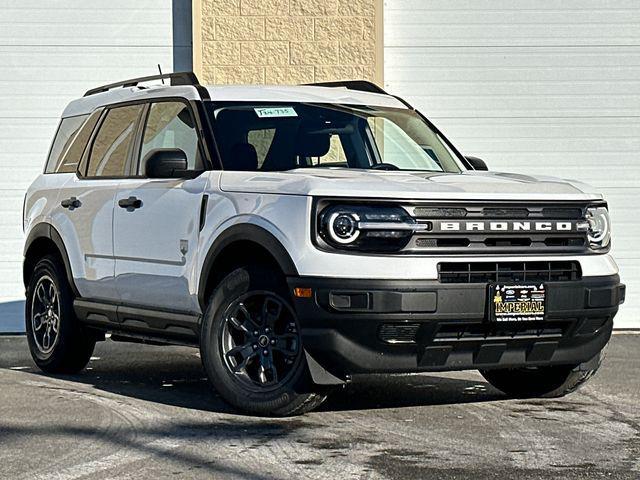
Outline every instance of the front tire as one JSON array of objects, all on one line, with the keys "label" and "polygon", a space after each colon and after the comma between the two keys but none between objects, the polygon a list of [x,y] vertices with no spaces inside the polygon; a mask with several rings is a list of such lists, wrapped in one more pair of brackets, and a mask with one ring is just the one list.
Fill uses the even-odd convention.
[{"label": "front tire", "polygon": [[211,384],[227,402],[240,410],[254,414],[280,416],[297,415],[312,410],[323,402],[326,396],[316,392],[309,375],[302,346],[298,322],[289,298],[288,290],[281,274],[265,267],[251,266],[236,269],[224,278],[211,296],[203,321],[201,337],[201,356]]},{"label": "front tire", "polygon": [[37,366],[45,372],[68,374],[80,372],[87,364],[94,350],[95,340],[78,321],[73,310],[73,298],[63,266],[55,256],[45,256],[36,264],[28,286],[25,313],[27,339],[32,357]]},{"label": "front tire", "polygon": [[510,397],[517,398],[532,398],[536,397],[547,398],[556,398],[564,396],[577,390],[585,384],[598,370],[604,358],[604,351],[600,351],[595,357],[585,364],[576,367],[568,366],[557,366],[490,370],[480,370],[481,374],[490,384]]}]

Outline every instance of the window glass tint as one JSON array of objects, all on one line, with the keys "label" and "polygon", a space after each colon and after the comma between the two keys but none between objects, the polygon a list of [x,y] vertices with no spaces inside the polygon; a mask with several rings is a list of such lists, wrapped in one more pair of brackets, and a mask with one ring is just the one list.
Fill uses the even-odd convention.
[{"label": "window glass tint", "polygon": [[66,152],[74,139],[80,128],[88,117],[88,115],[82,115],[80,116],[70,117],[62,119],[56,134],[49,156],[45,170],[45,173],[63,173],[75,171],[75,165],[72,169],[63,165],[62,160]]},{"label": "window glass tint", "polygon": [[247,142],[253,146],[256,151],[258,168],[261,168],[273,141],[275,133],[275,129],[252,130],[247,133]]},{"label": "window glass tint", "polygon": [[129,155],[135,135],[137,120],[142,109],[141,104],[110,109],[101,125],[93,143],[87,171],[87,177],[123,177],[129,172]]},{"label": "window glass tint", "polygon": [[138,173],[144,176],[145,160],[157,149],[178,148],[186,153],[189,170],[198,170],[203,168],[198,149],[198,138],[194,122],[188,107],[184,102],[159,102],[151,105],[145,128],[140,157],[141,160],[138,167]]},{"label": "window glass tint", "polygon": [[80,128],[76,134],[74,139],[64,153],[57,169],[55,173],[63,173],[76,172],[78,164],[81,160],[87,144],[99,118],[102,112],[102,108],[92,113]]},{"label": "window glass tint", "polygon": [[443,171],[438,156],[433,145],[444,155],[448,155],[443,145],[435,140],[435,133],[412,139],[412,127],[405,122],[406,130],[389,118],[378,117],[368,119],[371,130],[376,140],[377,145],[384,162],[395,166],[403,170],[414,170],[427,169],[431,171]]},{"label": "window glass tint", "polygon": [[416,113],[408,109],[361,106],[295,104],[287,105],[253,105],[245,103],[220,108],[211,104],[207,107],[215,119],[214,130],[225,170],[248,171],[280,171],[303,168],[343,168],[376,169],[382,172],[389,170],[411,170],[437,172],[460,172],[460,166],[455,156],[447,147],[437,133]]},{"label": "window glass tint", "polygon": [[311,159],[311,165],[321,165],[327,167],[333,166],[348,167],[348,165],[345,152],[339,135],[335,134],[330,136],[329,150],[325,155],[316,159]]}]

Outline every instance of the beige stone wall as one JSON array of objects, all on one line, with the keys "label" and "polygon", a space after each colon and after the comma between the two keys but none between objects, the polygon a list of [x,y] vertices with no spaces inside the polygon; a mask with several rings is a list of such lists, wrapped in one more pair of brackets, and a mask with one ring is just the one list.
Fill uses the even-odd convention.
[{"label": "beige stone wall", "polygon": [[213,84],[249,83],[254,84],[294,84],[335,80],[368,79],[382,85],[382,0],[194,0],[194,69],[204,83]]}]

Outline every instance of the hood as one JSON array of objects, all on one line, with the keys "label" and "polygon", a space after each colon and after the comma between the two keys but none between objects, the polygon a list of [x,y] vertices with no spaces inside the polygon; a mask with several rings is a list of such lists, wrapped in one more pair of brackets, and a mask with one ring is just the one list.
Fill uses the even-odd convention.
[{"label": "hood", "polygon": [[529,200],[595,200],[603,198],[593,188],[580,182],[545,176],[531,176],[508,173],[470,171],[459,173],[406,172],[332,168],[314,169],[305,168],[283,172],[221,172],[220,187],[223,191],[235,192],[264,193],[334,197],[388,198],[406,199]]}]

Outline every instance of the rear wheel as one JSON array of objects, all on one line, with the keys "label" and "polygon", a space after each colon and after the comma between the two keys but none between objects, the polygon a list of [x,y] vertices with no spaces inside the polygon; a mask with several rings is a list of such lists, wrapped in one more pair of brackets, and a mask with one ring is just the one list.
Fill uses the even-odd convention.
[{"label": "rear wheel", "polygon": [[63,267],[55,256],[44,256],[35,266],[27,291],[26,310],[25,314],[27,338],[32,357],[38,367],[48,373],[75,373],[83,369],[89,361],[95,345],[95,339],[78,321],[73,310],[73,299]]},{"label": "rear wheel", "polygon": [[589,380],[597,372],[605,354],[601,351],[596,357],[585,364],[577,367],[567,366],[559,366],[524,368],[489,370],[481,370],[480,372],[489,383],[509,396],[516,398],[529,398],[534,397],[555,398],[564,396],[577,390]]},{"label": "rear wheel", "polygon": [[302,414],[314,408],[324,401],[325,395],[317,393],[309,377],[303,350],[297,317],[289,301],[286,284],[279,274],[267,268],[255,266],[237,269],[224,278],[212,295],[203,322],[201,344],[201,354],[204,366],[214,387],[227,402],[239,409],[250,413],[280,416]]}]

